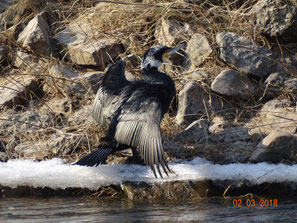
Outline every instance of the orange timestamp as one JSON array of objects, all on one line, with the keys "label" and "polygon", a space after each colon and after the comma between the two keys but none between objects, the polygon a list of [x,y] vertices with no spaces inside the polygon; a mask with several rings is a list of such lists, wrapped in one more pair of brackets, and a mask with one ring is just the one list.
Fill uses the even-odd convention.
[{"label": "orange timestamp", "polygon": [[259,201],[254,199],[248,199],[244,200],[240,199],[233,199],[233,206],[236,207],[245,207],[243,206],[251,207],[277,207],[278,205],[278,199],[260,199]]}]

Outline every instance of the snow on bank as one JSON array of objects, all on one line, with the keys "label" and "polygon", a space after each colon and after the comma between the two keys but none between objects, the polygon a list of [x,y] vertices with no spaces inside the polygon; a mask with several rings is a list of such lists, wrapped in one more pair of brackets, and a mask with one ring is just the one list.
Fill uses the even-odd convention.
[{"label": "snow on bank", "polygon": [[155,179],[152,172],[149,167],[138,165],[129,165],[125,164],[110,166],[106,165],[95,167],[85,167],[66,164],[60,159],[54,159],[46,161],[36,162],[29,160],[11,160],[6,163],[0,163],[0,185],[14,188],[18,186],[47,187],[55,189],[59,188],[64,189],[70,187],[95,189],[100,185],[118,184],[124,181],[135,181],[160,182],[178,180],[191,180],[196,181],[208,179],[215,180],[247,180],[255,184],[267,182],[287,182],[285,181],[297,182],[297,164],[292,166],[281,164],[276,165],[264,163],[252,164],[239,164],[217,165],[200,158],[195,158],[194,160],[186,162],[174,162],[169,164],[170,168],[176,173],[162,179]]}]

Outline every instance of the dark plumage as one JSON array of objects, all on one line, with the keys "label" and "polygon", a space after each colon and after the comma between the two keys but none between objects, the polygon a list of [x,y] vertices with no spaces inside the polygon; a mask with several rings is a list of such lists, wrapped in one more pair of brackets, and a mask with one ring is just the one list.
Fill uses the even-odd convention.
[{"label": "dark plumage", "polygon": [[120,60],[110,67],[103,78],[101,85],[97,93],[93,106],[93,117],[101,126],[109,122],[109,127],[105,137],[101,139],[101,144],[98,149],[79,160],[75,164],[80,165],[93,166],[102,164],[106,159],[108,155],[120,150],[130,148],[138,150],[142,156],[146,164],[150,166],[157,178],[155,167],[162,178],[162,174],[159,166],[160,164],[167,175],[170,170],[167,164],[163,148],[160,126],[160,122],[167,111],[175,94],[175,86],[173,80],[166,74],[158,71],[158,67],[162,64],[164,57],[168,58],[173,53],[185,46],[185,43],[175,48],[171,48],[164,46],[153,47],[146,52],[142,58],[141,71],[144,80],[131,82],[125,78],[125,65],[124,61]]}]

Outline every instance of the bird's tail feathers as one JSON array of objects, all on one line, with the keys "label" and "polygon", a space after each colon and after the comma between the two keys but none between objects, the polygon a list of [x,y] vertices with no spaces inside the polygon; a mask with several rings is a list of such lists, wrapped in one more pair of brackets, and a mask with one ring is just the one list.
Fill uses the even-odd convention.
[{"label": "bird's tail feathers", "polygon": [[95,166],[102,165],[106,160],[108,155],[111,154],[112,150],[112,147],[109,147],[105,145],[100,145],[97,150],[94,151],[87,155],[81,159],[74,163],[74,165],[87,166]]}]

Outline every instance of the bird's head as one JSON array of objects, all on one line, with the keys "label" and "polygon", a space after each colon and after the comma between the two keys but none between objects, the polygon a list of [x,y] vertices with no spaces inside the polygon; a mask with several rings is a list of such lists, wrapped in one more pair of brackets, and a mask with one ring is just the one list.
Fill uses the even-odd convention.
[{"label": "bird's head", "polygon": [[175,47],[160,46],[156,46],[151,48],[144,53],[141,64],[141,69],[145,69],[149,70],[151,68],[156,68],[160,67],[162,63],[168,59],[169,59],[170,56],[175,53],[182,48],[186,47],[186,43],[182,43],[182,44]]}]

